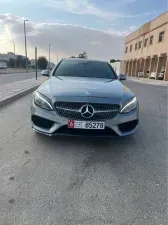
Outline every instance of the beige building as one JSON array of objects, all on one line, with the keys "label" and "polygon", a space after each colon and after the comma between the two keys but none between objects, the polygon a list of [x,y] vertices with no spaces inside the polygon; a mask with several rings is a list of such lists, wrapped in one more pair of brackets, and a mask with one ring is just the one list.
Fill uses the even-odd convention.
[{"label": "beige building", "polygon": [[7,61],[11,58],[14,58],[15,56],[13,52],[9,52],[6,54],[1,54],[0,52],[0,61]]},{"label": "beige building", "polygon": [[164,80],[168,80],[168,12],[166,12],[153,20],[145,24],[137,30],[129,35],[125,39],[125,51],[123,65],[123,72],[129,76],[138,76],[138,72],[141,72],[145,78],[150,76],[151,73],[154,72],[156,73],[156,79],[161,71],[165,71]]}]

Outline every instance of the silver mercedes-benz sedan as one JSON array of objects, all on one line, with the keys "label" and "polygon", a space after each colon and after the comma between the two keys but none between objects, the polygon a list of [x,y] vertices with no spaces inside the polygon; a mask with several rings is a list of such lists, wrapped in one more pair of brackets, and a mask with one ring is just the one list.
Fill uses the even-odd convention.
[{"label": "silver mercedes-benz sedan", "polygon": [[130,135],[136,132],[139,118],[139,108],[136,96],[127,88],[121,83],[112,67],[106,62],[84,59],[64,59],[55,67],[51,73],[47,70],[45,70],[41,74],[50,78],[42,84],[33,94],[31,113],[32,126],[34,130],[40,133],[51,136],[56,135],[70,135],[103,136],[125,136]]}]

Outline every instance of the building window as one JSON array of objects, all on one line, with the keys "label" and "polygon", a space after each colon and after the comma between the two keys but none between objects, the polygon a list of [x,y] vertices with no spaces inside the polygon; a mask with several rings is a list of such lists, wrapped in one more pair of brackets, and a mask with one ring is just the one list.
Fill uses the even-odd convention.
[{"label": "building window", "polygon": [[128,50],[128,47],[126,47],[125,52],[126,54]]},{"label": "building window", "polygon": [[153,43],[154,36],[152,36],[151,35],[149,44],[152,45]]},{"label": "building window", "polygon": [[130,45],[130,53],[132,50],[132,45]]},{"label": "building window", "polygon": [[137,42],[135,45],[135,52],[137,49]]},{"label": "building window", "polygon": [[141,48],[142,42],[141,40],[139,43],[139,50]]},{"label": "building window", "polygon": [[144,47],[146,47],[148,42],[148,38],[146,39],[145,39],[144,43]]},{"label": "building window", "polygon": [[162,42],[164,38],[164,34],[165,32],[164,31],[159,33],[159,38],[158,42]]}]

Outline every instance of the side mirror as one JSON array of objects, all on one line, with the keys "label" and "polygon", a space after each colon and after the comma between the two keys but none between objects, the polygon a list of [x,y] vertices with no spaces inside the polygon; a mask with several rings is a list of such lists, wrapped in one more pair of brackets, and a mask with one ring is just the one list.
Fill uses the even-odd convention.
[{"label": "side mirror", "polygon": [[44,76],[49,76],[50,74],[50,72],[47,68],[46,70],[44,70],[40,73]]}]

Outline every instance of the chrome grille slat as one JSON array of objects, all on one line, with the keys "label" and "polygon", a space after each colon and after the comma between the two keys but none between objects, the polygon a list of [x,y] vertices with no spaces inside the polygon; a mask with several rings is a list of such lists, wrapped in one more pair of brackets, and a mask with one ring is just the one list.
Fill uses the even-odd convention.
[{"label": "chrome grille slat", "polygon": [[120,107],[121,106],[117,104],[113,104],[95,103],[77,102],[56,102],[55,105],[55,110],[58,115],[69,119],[81,120],[87,120],[82,116],[81,113],[81,108],[82,106],[87,104],[91,105],[94,109],[94,114],[91,118],[87,119],[88,120],[104,120],[113,118],[119,111]]}]

